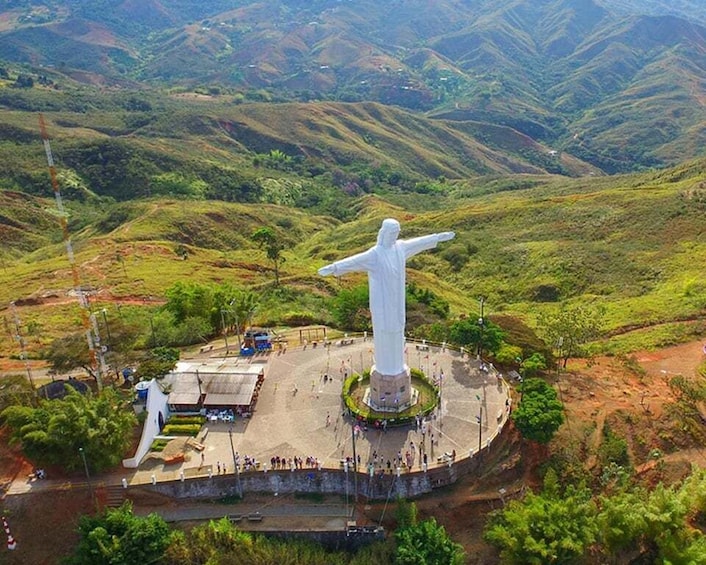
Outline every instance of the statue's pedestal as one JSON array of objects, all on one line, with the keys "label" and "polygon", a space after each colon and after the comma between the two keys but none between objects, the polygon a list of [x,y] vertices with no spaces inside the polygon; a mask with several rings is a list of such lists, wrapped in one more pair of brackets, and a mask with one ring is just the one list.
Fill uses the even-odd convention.
[{"label": "statue's pedestal", "polygon": [[417,401],[416,391],[413,391],[411,384],[411,374],[408,366],[405,364],[403,372],[393,375],[386,375],[379,372],[374,365],[371,369],[370,378],[370,387],[367,392],[365,402],[372,408],[379,411],[388,412],[398,412],[404,410]]}]

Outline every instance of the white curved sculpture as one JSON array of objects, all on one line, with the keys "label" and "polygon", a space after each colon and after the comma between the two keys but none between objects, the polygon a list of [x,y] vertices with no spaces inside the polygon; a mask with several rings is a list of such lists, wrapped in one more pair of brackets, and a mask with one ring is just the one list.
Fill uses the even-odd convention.
[{"label": "white curved sculpture", "polygon": [[323,276],[332,274],[337,276],[354,271],[364,271],[368,272],[370,309],[372,316],[375,363],[371,371],[372,402],[376,405],[383,403],[388,407],[401,406],[409,401],[410,389],[409,385],[403,391],[396,381],[394,391],[388,386],[384,386],[385,391],[376,386],[376,376],[399,379],[404,374],[409,383],[409,369],[404,363],[405,295],[405,266],[408,258],[422,251],[434,248],[440,242],[450,240],[455,236],[454,232],[444,232],[403,240],[397,240],[400,230],[399,221],[392,219],[385,219],[379,232],[376,245],[365,252],[337,261],[320,269],[318,273]]}]

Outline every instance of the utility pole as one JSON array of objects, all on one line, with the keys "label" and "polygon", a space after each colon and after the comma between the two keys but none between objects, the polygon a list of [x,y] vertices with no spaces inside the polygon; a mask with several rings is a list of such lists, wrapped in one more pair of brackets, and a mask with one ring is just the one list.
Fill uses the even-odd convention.
[{"label": "utility pole", "polygon": [[354,419],[351,427],[352,433],[353,459],[354,486],[354,498],[353,513],[355,516],[355,507],[358,502],[358,498],[357,467],[358,469],[356,450],[355,420]]},{"label": "utility pole", "polygon": [[11,302],[10,304],[15,326],[15,334],[14,336],[20,345],[21,357],[24,361],[28,379],[33,391],[35,390],[31,368],[26,350],[25,341],[21,333],[21,322],[16,307],[15,302]]},{"label": "utility pole", "polygon": [[225,311],[226,310],[222,309],[220,310],[222,326],[222,331],[225,343],[225,356],[229,355],[228,354],[228,350],[229,348],[227,338],[227,329],[226,327],[224,313]]},{"label": "utility pole", "polygon": [[[107,316],[107,312],[106,308],[102,308],[101,312],[106,330],[107,336],[106,348],[105,350],[107,354],[113,352],[112,345],[112,338],[108,322]],[[120,375],[118,368],[118,363],[116,362],[114,366],[116,377],[119,381]],[[113,360],[116,361],[115,357],[116,356],[112,355]]]}]

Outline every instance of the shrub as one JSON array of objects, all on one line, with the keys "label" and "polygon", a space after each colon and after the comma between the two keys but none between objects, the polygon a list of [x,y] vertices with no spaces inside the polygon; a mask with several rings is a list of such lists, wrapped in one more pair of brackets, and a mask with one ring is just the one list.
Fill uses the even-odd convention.
[{"label": "shrub", "polygon": [[181,435],[196,436],[200,430],[201,426],[200,424],[166,424],[162,432],[165,435]]},{"label": "shrub", "polygon": [[164,439],[156,439],[152,442],[151,447],[151,451],[160,452],[162,452],[165,448],[169,441],[170,440]]},{"label": "shrub", "polygon": [[205,416],[195,415],[172,415],[169,420],[168,424],[172,425],[175,424],[181,425],[190,424],[197,424],[201,425],[205,423],[206,419]]}]

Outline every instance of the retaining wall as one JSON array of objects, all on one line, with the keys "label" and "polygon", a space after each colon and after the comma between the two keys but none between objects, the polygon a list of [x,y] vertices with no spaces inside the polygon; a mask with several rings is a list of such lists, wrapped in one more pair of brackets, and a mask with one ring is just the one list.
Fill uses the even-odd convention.
[{"label": "retaining wall", "polygon": [[133,488],[145,488],[161,494],[176,498],[212,499],[238,495],[240,491],[247,492],[292,494],[296,493],[347,494],[354,495],[356,488],[360,497],[373,500],[383,500],[389,498],[415,498],[456,482],[460,478],[470,473],[477,472],[490,447],[490,442],[479,452],[467,457],[458,458],[449,465],[435,466],[426,471],[400,472],[376,472],[374,476],[361,472],[356,473],[333,469],[310,469],[289,471],[278,470],[242,472],[238,475],[232,474],[181,480],[173,480],[146,485],[137,485]]}]

